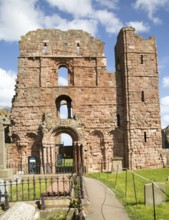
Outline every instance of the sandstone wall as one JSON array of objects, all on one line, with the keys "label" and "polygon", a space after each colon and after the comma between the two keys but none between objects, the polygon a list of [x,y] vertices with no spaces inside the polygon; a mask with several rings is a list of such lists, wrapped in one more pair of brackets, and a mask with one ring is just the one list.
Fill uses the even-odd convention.
[{"label": "sandstone wall", "polygon": [[157,167],[161,167],[162,163],[159,152],[162,147],[161,134],[160,112],[159,99],[158,80],[157,57],[155,38],[144,39],[134,33],[134,28],[124,28],[119,34],[118,38],[119,40],[116,45],[115,52],[116,50],[116,63],[118,79],[122,78],[121,92],[124,96],[123,102],[124,102],[123,110],[125,135],[124,137],[125,147],[128,152],[128,166],[132,168]]},{"label": "sandstone wall", "polygon": [[[131,169],[149,167],[159,167],[162,163],[160,158],[161,140],[161,134],[159,110],[158,78],[156,46],[154,38],[144,39],[134,33],[133,28],[123,28],[119,34],[117,39],[117,43],[115,48],[116,74],[106,72],[106,58],[104,54],[103,42],[82,31],[40,30],[30,32],[21,38],[20,45],[20,54],[18,62],[18,74],[16,88],[16,94],[13,100],[12,111],[12,121],[11,132],[14,140],[24,151],[24,161],[31,155],[35,155],[41,159],[43,147],[57,144],[60,140],[56,137],[61,133],[66,133],[71,135],[74,141],[83,145],[83,159],[88,171],[99,171],[103,162],[103,169],[109,169],[109,165],[113,157],[122,157],[123,161],[123,166]],[[58,103],[61,99],[68,101],[73,113],[66,119],[61,119],[59,109]],[[68,86],[59,86],[59,72],[61,66],[67,68],[68,74]]]}]

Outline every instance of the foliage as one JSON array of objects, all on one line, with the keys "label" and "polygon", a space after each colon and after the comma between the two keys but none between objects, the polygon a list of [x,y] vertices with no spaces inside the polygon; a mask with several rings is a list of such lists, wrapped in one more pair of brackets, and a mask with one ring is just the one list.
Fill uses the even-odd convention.
[{"label": "foliage", "polygon": [[76,181],[75,179],[73,187],[73,192],[74,190],[73,196],[70,201],[70,208],[77,208],[78,206],[78,183]]},{"label": "foliage", "polygon": [[66,220],[66,217],[67,213],[63,211],[59,212],[56,213],[52,214],[51,214],[47,217],[38,219],[41,220]]},{"label": "foliage", "polygon": [[[165,220],[169,219],[169,212],[168,214],[169,206],[169,181],[168,183],[167,178],[169,175],[169,168],[164,169],[139,170],[133,172],[137,175],[133,175],[131,171],[126,172],[126,171],[121,172],[117,174],[115,173],[98,173],[88,174],[89,177],[92,177],[97,179],[101,181],[107,185],[113,192],[115,192],[116,196],[122,203],[129,214],[132,220],[152,220],[154,219],[153,214],[153,207],[151,206],[145,206],[144,203],[144,185],[151,182],[151,181],[158,182],[165,182],[166,202],[158,206],[156,206],[156,219],[159,220]],[[134,192],[134,182],[135,184],[135,189],[136,195]],[[143,176],[144,178],[140,177]]]}]

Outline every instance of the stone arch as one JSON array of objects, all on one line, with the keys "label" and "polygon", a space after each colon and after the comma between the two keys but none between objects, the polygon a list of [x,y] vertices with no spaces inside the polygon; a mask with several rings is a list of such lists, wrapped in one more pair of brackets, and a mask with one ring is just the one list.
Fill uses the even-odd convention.
[{"label": "stone arch", "polygon": [[[52,128],[49,132],[45,134],[45,140],[43,143],[43,147],[42,158],[44,170],[45,173],[50,173],[57,172],[57,165],[52,168],[51,164],[53,164],[53,165],[57,163],[57,159],[59,154],[62,154],[62,158],[63,158],[65,162],[65,154],[67,158],[67,153],[73,157],[69,158],[72,160],[72,170],[73,168],[75,172],[77,172],[79,165],[82,161],[82,144],[78,144],[80,143],[80,136],[76,129],[73,128],[68,126],[57,126]],[[61,141],[60,134],[64,133],[70,135],[72,139],[72,145],[68,146],[64,146],[64,145]],[[67,150],[66,147],[71,147]],[[59,152],[64,152],[63,154]],[[45,165],[48,164],[48,166]]]},{"label": "stone arch", "polygon": [[66,133],[70,135],[72,138],[74,142],[78,142],[80,141],[80,137],[78,133],[74,128],[65,126],[58,126],[60,127],[56,127],[52,130],[51,135],[56,134],[54,135],[58,135],[62,133]]},{"label": "stone arch", "polygon": [[56,102],[57,116],[60,116],[60,113],[61,107],[65,105],[67,109],[67,110],[66,114],[67,112],[66,118],[72,118],[72,99],[69,97],[71,96],[65,95],[64,94],[59,96],[56,98],[55,104]]}]

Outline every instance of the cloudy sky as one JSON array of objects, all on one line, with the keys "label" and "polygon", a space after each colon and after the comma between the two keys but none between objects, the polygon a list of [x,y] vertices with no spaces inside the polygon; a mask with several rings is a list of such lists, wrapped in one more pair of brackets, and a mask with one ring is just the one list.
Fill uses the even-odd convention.
[{"label": "cloudy sky", "polygon": [[168,26],[169,16],[169,0],[0,0],[0,106],[11,106],[11,100],[14,93],[14,87],[17,71],[17,64],[19,53],[19,47],[18,42],[23,34],[24,35],[29,31],[41,28],[55,28],[64,30],[71,29],[82,29],[91,33],[91,34],[105,42],[105,53],[107,57],[107,67],[108,71],[114,71],[114,47],[119,30],[124,26],[131,26],[135,27],[137,33],[146,38],[151,36],[155,36],[157,41],[159,69],[159,80],[160,92],[162,127],[164,127],[169,124],[169,42],[169,30]]}]

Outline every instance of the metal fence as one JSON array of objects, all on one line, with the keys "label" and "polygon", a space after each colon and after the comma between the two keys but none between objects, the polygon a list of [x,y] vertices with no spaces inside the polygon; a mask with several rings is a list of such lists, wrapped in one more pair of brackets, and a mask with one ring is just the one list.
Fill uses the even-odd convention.
[{"label": "metal fence", "polygon": [[40,200],[41,196],[42,192],[45,198],[46,199],[51,198],[70,197],[71,195],[72,189],[74,182],[74,178],[76,178],[72,175],[68,175],[70,176],[36,176],[24,178],[17,178],[13,180],[11,179],[8,181],[5,180],[0,183],[1,194],[8,194],[8,198],[9,202],[19,201],[23,201]]},{"label": "metal fence", "polygon": [[9,207],[9,202],[26,201],[35,201],[40,209],[46,209],[45,200],[50,199],[63,199],[67,198],[70,199],[70,209],[72,206],[75,210],[74,219],[81,220],[85,220],[83,209],[83,204],[82,199],[84,198],[83,181],[83,173],[84,169],[82,165],[79,169],[78,174],[64,175],[58,174],[60,175],[35,175],[31,176],[29,175],[25,176],[24,174],[23,178],[17,178],[13,179],[8,180],[10,181],[4,180],[0,182],[0,194],[1,206],[5,212]]},{"label": "metal fence", "polygon": [[[143,176],[131,170],[126,169],[128,168],[124,168],[121,170],[125,171],[125,179],[123,180],[124,182],[124,193],[123,195],[126,199],[127,202],[128,198],[128,186],[129,178],[131,182],[132,180],[133,186],[133,198],[132,202],[130,199],[129,203],[131,203],[134,205],[145,204],[145,192],[143,193],[136,189],[139,188],[140,185],[142,185],[142,189],[145,189],[145,184],[150,184],[150,189],[149,193],[151,196],[151,191],[152,193],[152,198],[150,196],[150,200],[152,199],[152,203],[153,211],[152,216],[153,214],[153,219],[155,220],[157,219],[156,206],[157,206],[155,201],[159,199],[155,197],[161,197],[162,194],[166,197],[169,202],[169,183],[167,182],[165,183],[166,187],[166,190],[165,190],[159,186],[155,180],[146,178]],[[114,187],[118,187],[119,184],[122,185],[119,180],[119,167],[117,166],[115,181],[114,185],[116,186]],[[161,191],[161,195],[157,195],[156,192],[158,188],[158,191]],[[143,196],[144,194],[144,198]],[[160,199],[161,201],[161,198]]]},{"label": "metal fence", "polygon": [[42,166],[41,164],[37,163],[35,164],[30,166],[30,164],[26,163],[27,164],[13,163],[9,163],[6,165],[7,169],[13,169],[13,173],[16,174],[25,174],[23,175],[30,174],[41,174],[39,173],[48,174],[53,174],[68,173],[72,173],[74,171],[74,167],[72,163],[64,162],[66,163],[62,162],[64,163],[60,165],[51,164],[47,163]]}]

